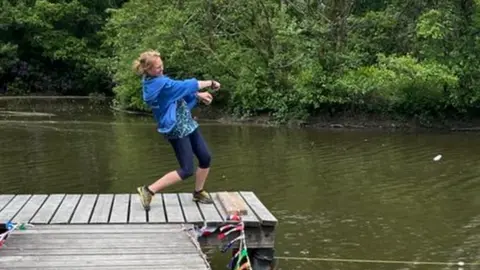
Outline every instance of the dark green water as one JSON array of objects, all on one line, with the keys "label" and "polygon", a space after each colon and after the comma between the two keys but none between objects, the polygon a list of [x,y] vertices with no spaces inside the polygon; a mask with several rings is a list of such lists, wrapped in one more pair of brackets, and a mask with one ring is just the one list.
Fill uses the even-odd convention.
[{"label": "dark green water", "polygon": [[[276,248],[278,256],[449,262],[480,262],[480,135],[473,133],[391,133],[375,131],[325,131],[226,125],[205,123],[200,127],[213,153],[213,168],[207,185],[208,191],[231,190],[253,190],[279,220]],[[136,186],[153,181],[169,170],[176,168],[176,162],[169,146],[155,131],[151,118],[114,114],[107,109],[87,102],[65,102],[43,101],[18,103],[14,101],[0,101],[0,110],[11,110],[51,112],[56,115],[31,117],[0,114],[0,193],[30,193],[133,192]],[[279,260],[279,269],[460,269],[458,267],[360,263],[293,261]],[[213,255],[213,269],[226,269],[227,258],[218,252]],[[168,189],[169,192],[189,191],[194,187],[191,180]],[[431,159],[441,153],[444,159],[436,163]],[[464,266],[463,269],[480,269],[478,266]]]}]

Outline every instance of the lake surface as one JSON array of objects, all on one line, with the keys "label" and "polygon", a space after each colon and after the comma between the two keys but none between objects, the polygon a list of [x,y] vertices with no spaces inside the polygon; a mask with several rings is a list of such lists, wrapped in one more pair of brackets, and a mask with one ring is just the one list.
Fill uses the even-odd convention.
[{"label": "lake surface", "polygon": [[[284,257],[314,257],[323,258],[453,262],[462,261],[467,263],[480,262],[480,136],[476,133],[391,133],[379,131],[312,130],[202,123],[201,129],[213,153],[213,168],[206,187],[209,191],[234,190],[253,190],[279,220],[276,244],[276,255]],[[33,111],[54,114],[39,116],[17,115],[0,111],[0,193],[7,193],[134,193],[136,186],[151,182],[177,166],[171,147],[156,132],[151,117],[140,117],[111,112],[107,107],[86,101],[12,101],[0,101],[0,110],[29,112]],[[460,269],[456,266],[415,265],[331,262],[325,261],[295,261],[280,259],[277,269],[340,269],[344,270],[365,269]],[[226,269],[228,258],[218,251],[212,255],[214,269]],[[193,178],[166,191],[170,192],[190,192],[194,184]],[[438,162],[432,160],[439,153],[444,157]],[[479,266],[464,266],[463,269],[480,269]]]}]

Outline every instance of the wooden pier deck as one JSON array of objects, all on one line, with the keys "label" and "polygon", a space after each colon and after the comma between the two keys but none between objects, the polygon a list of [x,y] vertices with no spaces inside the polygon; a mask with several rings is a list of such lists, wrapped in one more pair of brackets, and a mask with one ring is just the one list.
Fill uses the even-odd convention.
[{"label": "wooden pier deck", "polygon": [[8,238],[6,245],[0,249],[0,269],[134,269],[147,268],[177,270],[183,269],[196,270],[207,270],[211,269],[206,259],[196,247],[181,225],[156,224],[136,225],[131,224],[117,225],[95,225],[40,225],[27,230],[17,231]]},{"label": "wooden pier deck", "polygon": [[[216,226],[225,222],[227,215],[214,192],[210,194],[216,202],[210,205],[193,202],[191,193],[164,193],[156,195],[148,212],[143,209],[136,194],[38,194],[0,195],[0,222],[30,223],[35,226],[24,231],[15,231],[8,239],[5,247],[0,248],[0,269],[61,269],[130,269],[149,266],[154,266],[158,269],[210,269],[198,245],[205,246],[219,246],[232,239],[232,236],[220,241],[214,235],[197,239],[188,234],[188,230],[181,229],[205,225]],[[243,217],[248,248],[267,249],[274,249],[276,219],[253,192],[238,192],[247,204],[248,214]]]}]

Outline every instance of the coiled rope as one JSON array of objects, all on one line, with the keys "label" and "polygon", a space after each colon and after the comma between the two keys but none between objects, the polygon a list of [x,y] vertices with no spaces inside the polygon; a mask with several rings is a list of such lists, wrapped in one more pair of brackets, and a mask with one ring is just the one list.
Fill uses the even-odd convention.
[{"label": "coiled rope", "polygon": [[460,261],[455,263],[453,262],[437,262],[433,261],[429,262],[423,261],[412,261],[390,260],[385,260],[363,259],[353,259],[331,258],[309,257],[294,257],[276,256],[275,258],[279,260],[286,260],[309,261],[315,261],[336,262],[359,263],[365,263],[388,264],[402,264],[425,265],[430,265],[453,266],[455,265],[460,266],[476,266],[480,265],[480,261],[474,262],[469,263]]}]

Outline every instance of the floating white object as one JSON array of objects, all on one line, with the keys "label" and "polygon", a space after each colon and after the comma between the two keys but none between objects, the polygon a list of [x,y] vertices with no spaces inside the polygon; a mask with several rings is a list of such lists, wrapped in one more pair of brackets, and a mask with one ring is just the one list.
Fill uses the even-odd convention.
[{"label": "floating white object", "polygon": [[459,266],[464,266],[464,262],[461,261],[459,262],[458,263]]},{"label": "floating white object", "polygon": [[433,160],[435,161],[439,161],[442,157],[442,155],[438,155],[436,156],[435,156]]}]

